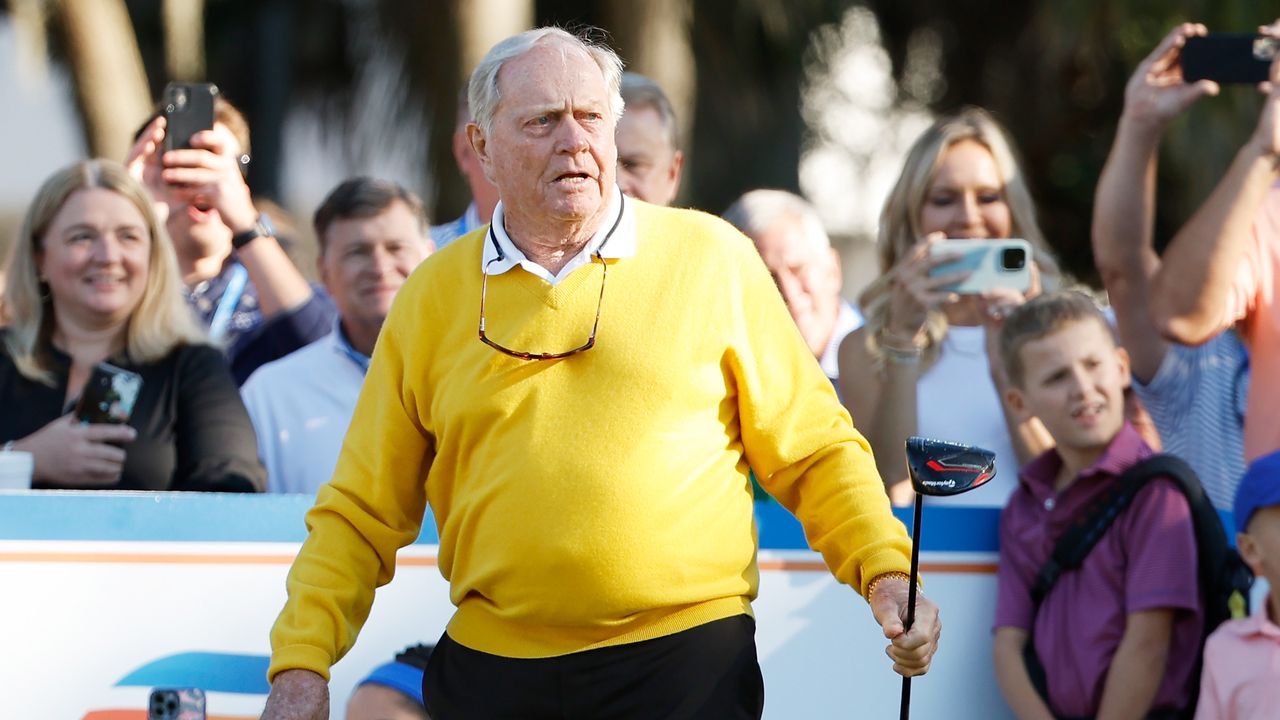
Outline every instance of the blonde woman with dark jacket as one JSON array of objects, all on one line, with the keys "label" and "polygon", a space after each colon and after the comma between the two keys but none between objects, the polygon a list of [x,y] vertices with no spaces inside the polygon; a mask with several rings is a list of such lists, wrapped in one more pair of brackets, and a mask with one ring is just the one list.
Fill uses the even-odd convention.
[{"label": "blonde woman with dark jacket", "polygon": [[[0,427],[0,445],[34,455],[34,488],[258,491],[265,485],[265,473],[258,461],[253,430],[221,351],[210,345],[184,300],[173,248],[145,190],[118,163],[93,159],[64,168],[46,180],[29,208],[6,269],[5,326],[0,332]],[[95,366],[104,361],[141,375],[143,382],[127,424],[84,424],[72,412]]]}]

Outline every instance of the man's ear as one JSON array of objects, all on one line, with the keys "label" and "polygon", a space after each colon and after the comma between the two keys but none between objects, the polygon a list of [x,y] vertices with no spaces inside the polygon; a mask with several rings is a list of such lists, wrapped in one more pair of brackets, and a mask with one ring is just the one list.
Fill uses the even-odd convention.
[{"label": "man's ear", "polygon": [[1262,563],[1263,559],[1257,544],[1248,533],[1237,533],[1236,539],[1237,547],[1241,557],[1254,573],[1256,576],[1262,577]]},{"label": "man's ear", "polygon": [[1021,421],[1026,421],[1031,419],[1035,415],[1027,409],[1026,398],[1022,390],[1015,386],[1011,385],[1005,392],[1005,402],[1010,411]]},{"label": "man's ear", "polygon": [[476,123],[472,122],[467,124],[466,129],[468,141],[483,169],[486,178],[493,182],[492,167],[492,158],[488,152],[487,139],[484,133]]},{"label": "man's ear", "polygon": [[325,263],[326,245],[320,244],[317,248],[316,264],[317,276],[321,283],[327,290],[330,288],[328,280],[326,262]]},{"label": "man's ear", "polygon": [[843,274],[841,257],[838,251],[833,247],[827,249],[831,258],[828,271],[837,293],[842,289],[843,283]]},{"label": "man's ear", "polygon": [[680,187],[684,156],[683,151],[676,150],[673,155],[670,172],[670,176],[672,181],[673,192],[678,195]]},{"label": "man's ear", "polygon": [[1125,348],[1118,346],[1115,349],[1118,364],[1119,363],[1123,381],[1123,388],[1128,389],[1131,385],[1132,380],[1131,371],[1131,362],[1129,354]]}]

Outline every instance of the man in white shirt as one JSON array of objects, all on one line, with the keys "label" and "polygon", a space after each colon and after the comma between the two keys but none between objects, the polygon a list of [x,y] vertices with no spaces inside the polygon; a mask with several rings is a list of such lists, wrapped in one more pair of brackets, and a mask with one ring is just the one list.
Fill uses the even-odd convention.
[{"label": "man in white shirt", "polygon": [[839,374],[837,358],[839,345],[845,336],[862,325],[863,319],[856,309],[841,297],[843,279],[839,255],[831,246],[830,240],[815,209],[804,199],[792,193],[780,190],[759,189],[745,193],[724,213],[723,217],[752,239],[774,279],[803,337],[829,378],[836,383]]},{"label": "man in white shirt", "polygon": [[320,252],[317,262],[319,274],[340,313],[333,332],[310,345],[258,369],[241,390],[256,431],[262,461],[268,472],[268,492],[313,494],[332,474],[378,335],[397,291],[411,272],[434,249],[421,199],[395,183],[368,178],[347,180],[332,191],[315,213],[314,224]]}]

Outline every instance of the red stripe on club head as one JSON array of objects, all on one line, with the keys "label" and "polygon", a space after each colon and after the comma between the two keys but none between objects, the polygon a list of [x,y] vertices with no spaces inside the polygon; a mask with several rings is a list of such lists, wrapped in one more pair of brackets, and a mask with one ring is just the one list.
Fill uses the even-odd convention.
[{"label": "red stripe on club head", "polygon": [[969,466],[946,466],[935,460],[930,460],[925,464],[931,469],[940,472],[953,472],[960,471],[974,473],[982,473],[982,469]]}]

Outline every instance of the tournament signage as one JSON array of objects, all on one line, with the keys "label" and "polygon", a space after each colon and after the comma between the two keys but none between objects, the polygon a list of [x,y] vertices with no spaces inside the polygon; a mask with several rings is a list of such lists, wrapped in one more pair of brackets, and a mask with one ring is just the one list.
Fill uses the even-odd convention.
[{"label": "tournament signage", "polygon": [[[313,498],[185,493],[55,492],[0,492],[0,615],[7,647],[0,655],[0,718],[68,718],[76,720],[145,720],[148,694],[153,687],[195,686],[206,690],[209,720],[257,719],[267,695],[268,630],[285,600],[285,574],[305,535],[303,517]],[[798,523],[775,502],[758,502],[761,590],[755,607],[759,653],[766,685],[766,719],[850,717],[849,697],[858,697],[861,717],[892,717],[898,711],[898,680],[882,652],[886,642],[858,594],[836,583],[806,544]],[[941,607],[946,631],[932,671],[914,684],[913,710],[920,717],[1011,719],[999,696],[990,662],[990,623],[994,605],[997,509],[938,507],[928,509],[921,563],[928,595]],[[447,585],[437,569],[434,524],[428,519],[421,539],[398,554],[396,579],[379,591],[371,616],[353,651],[332,670],[333,717],[339,718],[355,682],[409,644],[436,641],[452,612]]]}]

